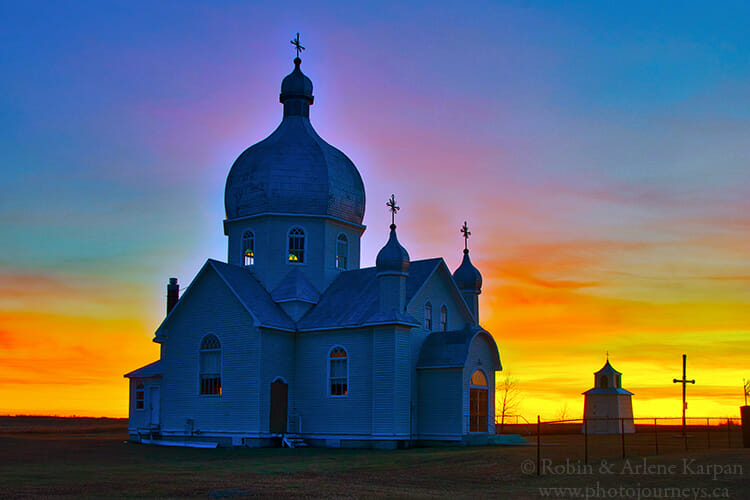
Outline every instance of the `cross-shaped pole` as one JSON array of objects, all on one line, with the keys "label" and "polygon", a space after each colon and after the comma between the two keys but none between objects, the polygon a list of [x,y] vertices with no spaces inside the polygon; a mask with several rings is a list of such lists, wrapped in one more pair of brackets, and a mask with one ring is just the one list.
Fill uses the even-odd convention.
[{"label": "cross-shaped pole", "polygon": [[391,212],[392,216],[392,222],[391,226],[395,226],[395,215],[400,209],[400,207],[396,205],[395,195],[393,194],[392,193],[391,197],[386,204]]},{"label": "cross-shaped pole", "polygon": [[687,406],[686,399],[686,383],[695,384],[695,380],[686,380],[686,354],[682,354],[683,366],[683,374],[681,380],[673,379],[673,383],[682,383],[682,403],[683,401],[682,417],[683,435],[686,435],[686,410]]},{"label": "cross-shaped pole", "polygon": [[305,47],[304,47],[300,45],[299,36],[299,32],[297,32],[296,36],[297,37],[289,42],[294,45],[296,49],[297,56],[295,57],[299,58],[300,52],[305,50]]},{"label": "cross-shaped pole", "polygon": [[468,240],[471,235],[471,232],[470,232],[466,221],[465,221],[460,231],[462,233],[465,240],[465,250],[468,250]]}]

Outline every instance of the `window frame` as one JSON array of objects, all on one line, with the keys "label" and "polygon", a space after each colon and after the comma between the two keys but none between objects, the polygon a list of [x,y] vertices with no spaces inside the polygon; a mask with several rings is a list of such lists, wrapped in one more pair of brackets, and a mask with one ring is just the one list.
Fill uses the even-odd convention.
[{"label": "window frame", "polygon": [[424,303],[424,323],[423,325],[426,331],[433,331],[433,326],[434,324],[432,314],[433,310],[431,302],[429,300]]},{"label": "window frame", "polygon": [[[349,351],[344,346],[336,344],[330,348],[326,359],[327,367],[327,381],[326,388],[327,396],[331,398],[344,398],[349,396],[349,368],[350,364],[349,362],[350,358]],[[345,390],[345,394],[333,394],[332,387],[333,387],[332,380],[333,380],[331,367],[334,361],[341,361],[341,358],[335,358],[331,355],[337,350],[342,350],[345,355],[344,359],[346,368],[346,374],[344,386]],[[343,379],[343,377],[334,377],[338,380]]]},{"label": "window frame", "polygon": [[[306,261],[307,253],[307,231],[302,225],[294,225],[287,230],[286,235],[286,246],[285,259],[288,265],[304,265],[308,262]],[[300,230],[302,242],[301,248],[295,249],[292,248],[292,231]],[[293,260],[289,257],[293,256],[293,252],[301,252],[301,259]],[[298,233],[293,236],[299,239],[300,234]]]},{"label": "window frame", "polygon": [[[223,354],[221,341],[217,335],[213,333],[208,333],[202,337],[199,344],[198,353],[198,395],[208,397],[219,397],[223,395],[223,388],[222,384],[223,372]],[[203,392],[203,380],[204,373],[202,369],[203,353],[214,353],[218,351],[218,392]],[[203,345],[209,337],[213,337],[218,344],[218,348],[204,348]],[[205,373],[205,375],[213,375],[213,373]]]},{"label": "window frame", "polygon": [[[347,270],[349,261],[349,239],[345,233],[342,232],[337,235],[336,239],[335,248],[335,268],[339,270]],[[343,240],[345,247],[344,255],[340,255],[339,246]],[[341,266],[339,261],[340,257],[343,258],[343,266]]]},{"label": "window frame", "polygon": [[[247,229],[243,231],[241,239],[241,253],[242,263],[243,267],[251,267],[255,265],[255,257],[254,253],[255,249],[255,231],[251,229]],[[251,254],[250,258],[251,262],[248,264],[246,261],[247,258],[246,253],[246,240],[251,240]],[[250,235],[248,238],[248,232]]]},{"label": "window frame", "polygon": [[[142,382],[136,382],[135,387],[135,411],[145,411],[145,384]],[[139,393],[141,396],[140,401],[138,397]],[[138,406],[139,402],[141,405],[140,407]]]},{"label": "window frame", "polygon": [[447,332],[448,318],[448,310],[446,304],[442,304],[439,311],[439,325],[440,331]]}]

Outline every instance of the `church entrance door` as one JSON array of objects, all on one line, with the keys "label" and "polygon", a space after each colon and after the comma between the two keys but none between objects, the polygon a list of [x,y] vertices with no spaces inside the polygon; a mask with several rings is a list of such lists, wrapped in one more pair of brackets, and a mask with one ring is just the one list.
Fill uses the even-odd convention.
[{"label": "church entrance door", "polygon": [[485,389],[480,389],[470,388],[470,432],[487,432],[488,428],[488,391]]},{"label": "church entrance door", "polygon": [[160,425],[160,386],[154,386],[150,388],[150,396],[149,400],[150,408],[150,422],[149,422],[152,427],[156,427]]},{"label": "church entrance door", "polygon": [[281,380],[279,378],[271,384],[270,413],[270,432],[276,434],[282,434],[286,432],[287,413],[288,401],[288,385]]}]

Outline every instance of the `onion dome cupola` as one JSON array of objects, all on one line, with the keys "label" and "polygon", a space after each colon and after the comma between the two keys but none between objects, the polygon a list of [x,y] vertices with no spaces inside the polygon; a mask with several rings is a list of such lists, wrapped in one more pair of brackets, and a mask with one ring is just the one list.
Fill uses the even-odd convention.
[{"label": "onion dome cupola", "polygon": [[478,295],[481,294],[482,282],[482,277],[480,272],[472,263],[470,259],[468,245],[468,239],[471,234],[465,221],[460,231],[463,235],[465,242],[465,247],[463,251],[463,258],[461,264],[453,273],[453,278],[457,286],[474,317],[476,324],[479,322],[478,313]]},{"label": "onion dome cupola", "polygon": [[482,277],[479,271],[471,262],[468,249],[464,249],[464,255],[461,265],[453,272],[453,277],[460,291],[470,291],[476,293],[481,293],[482,281]]},{"label": "onion dome cupola", "polygon": [[395,220],[395,214],[400,208],[396,206],[395,195],[392,195],[387,204],[392,212],[392,223],[390,226],[390,231],[389,238],[386,244],[379,252],[376,258],[376,270],[378,276],[385,275],[408,275],[410,260],[408,253],[405,248],[401,246],[397,238]]},{"label": "onion dome cupola", "polygon": [[326,216],[345,222],[361,226],[365,208],[365,191],[361,177],[356,167],[345,154],[322,139],[313,128],[309,119],[309,107],[314,103],[312,81],[301,70],[301,61],[298,56],[294,61],[294,70],[282,80],[280,101],[284,106],[283,121],[269,137],[245,150],[234,163],[227,178],[225,193],[225,205],[227,222],[263,214],[285,214],[313,216]]},{"label": "onion dome cupola", "polygon": [[376,258],[376,276],[379,284],[380,312],[388,314],[393,312],[400,313],[404,312],[406,305],[406,283],[410,263],[410,259],[407,251],[399,242],[396,234],[395,215],[399,208],[396,204],[395,197],[393,194],[386,204],[391,211],[392,219],[388,241],[378,254]]},{"label": "onion dome cupola", "polygon": [[405,248],[400,245],[397,237],[395,224],[390,225],[390,233],[389,238],[386,244],[379,252],[376,259],[376,267],[377,275],[408,275],[410,260],[408,253]]}]

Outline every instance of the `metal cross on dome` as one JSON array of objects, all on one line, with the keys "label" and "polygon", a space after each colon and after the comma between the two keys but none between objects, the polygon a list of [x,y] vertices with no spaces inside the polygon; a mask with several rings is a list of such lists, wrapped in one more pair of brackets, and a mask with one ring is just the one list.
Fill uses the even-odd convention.
[{"label": "metal cross on dome", "polygon": [[290,41],[291,44],[295,46],[297,55],[296,57],[299,58],[300,52],[305,50],[305,47],[301,46],[299,39],[299,32],[296,33],[296,38]]},{"label": "metal cross on dome", "polygon": [[395,217],[396,213],[400,210],[400,207],[396,205],[395,195],[393,194],[392,193],[391,197],[386,204],[391,212],[392,216],[392,225],[395,225]]},{"label": "metal cross on dome", "polygon": [[462,233],[465,240],[465,250],[468,250],[468,240],[471,235],[471,231],[470,233],[466,220],[460,230],[461,234]]}]

